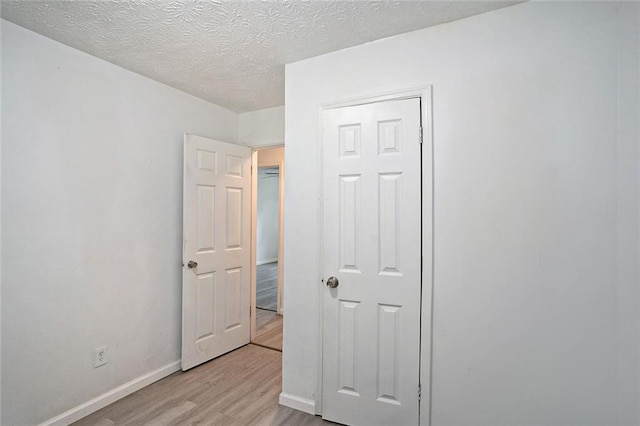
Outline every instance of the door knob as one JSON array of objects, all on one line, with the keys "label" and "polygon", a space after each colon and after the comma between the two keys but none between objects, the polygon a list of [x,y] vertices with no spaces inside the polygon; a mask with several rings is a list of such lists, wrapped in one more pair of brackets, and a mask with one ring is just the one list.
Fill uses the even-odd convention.
[{"label": "door knob", "polygon": [[326,285],[330,288],[334,288],[338,287],[339,283],[339,280],[335,277],[329,277],[326,283]]},{"label": "door knob", "polygon": [[189,269],[190,268],[193,269],[193,268],[197,268],[198,264],[197,262],[190,260],[187,265]]}]

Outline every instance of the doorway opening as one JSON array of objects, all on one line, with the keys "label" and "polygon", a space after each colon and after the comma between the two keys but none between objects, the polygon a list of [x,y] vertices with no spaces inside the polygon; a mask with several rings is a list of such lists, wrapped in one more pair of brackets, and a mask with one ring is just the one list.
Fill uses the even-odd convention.
[{"label": "doorway opening", "polygon": [[284,188],[284,147],[255,150],[253,160],[253,238],[253,259],[252,300],[252,343],[282,351],[283,296],[283,240],[282,236]]},{"label": "doorway opening", "polygon": [[257,221],[256,250],[256,309],[263,310],[277,313],[278,256],[279,206],[279,167],[258,167]]}]

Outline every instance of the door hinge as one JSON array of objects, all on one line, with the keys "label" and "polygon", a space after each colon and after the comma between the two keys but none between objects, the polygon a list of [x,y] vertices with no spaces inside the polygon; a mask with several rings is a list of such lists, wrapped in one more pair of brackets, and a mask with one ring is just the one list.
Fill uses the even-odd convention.
[{"label": "door hinge", "polygon": [[420,125],[419,130],[420,144],[423,144],[423,127],[421,126]]},{"label": "door hinge", "polygon": [[422,400],[421,399],[421,384],[418,384],[418,401]]}]

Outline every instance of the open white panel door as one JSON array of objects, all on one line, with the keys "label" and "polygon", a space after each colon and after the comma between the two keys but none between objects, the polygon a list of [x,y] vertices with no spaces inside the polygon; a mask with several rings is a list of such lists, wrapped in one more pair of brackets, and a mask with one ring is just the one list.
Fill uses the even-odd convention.
[{"label": "open white panel door", "polygon": [[325,419],[349,425],[418,425],[419,411],[420,316],[421,310],[421,197],[420,100],[416,98],[382,102],[328,110],[323,113],[323,167],[324,171],[323,202],[324,267],[323,326],[323,385],[322,414]]},{"label": "open white panel door", "polygon": [[186,134],[184,144],[183,243],[182,370],[186,370],[250,342],[250,196],[251,152],[249,148]]}]

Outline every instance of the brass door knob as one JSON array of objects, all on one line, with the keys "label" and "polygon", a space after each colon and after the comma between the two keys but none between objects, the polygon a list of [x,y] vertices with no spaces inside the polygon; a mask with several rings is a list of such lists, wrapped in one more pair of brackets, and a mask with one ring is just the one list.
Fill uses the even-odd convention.
[{"label": "brass door knob", "polygon": [[189,269],[197,268],[198,264],[197,262],[190,260],[187,265]]}]

